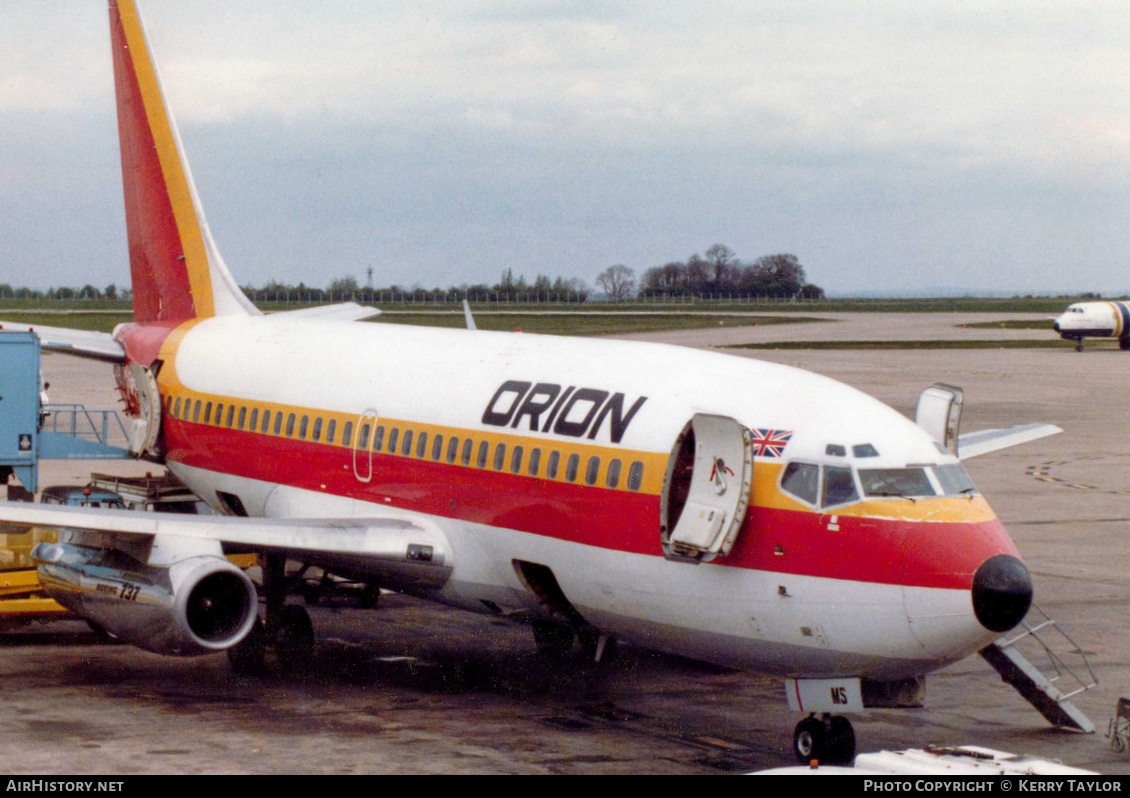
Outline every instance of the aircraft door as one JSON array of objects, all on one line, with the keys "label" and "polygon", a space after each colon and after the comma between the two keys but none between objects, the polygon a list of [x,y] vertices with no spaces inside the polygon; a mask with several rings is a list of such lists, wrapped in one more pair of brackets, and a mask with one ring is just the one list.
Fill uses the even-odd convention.
[{"label": "aircraft door", "polygon": [[125,389],[122,394],[126,397],[127,411],[136,407],[136,416],[129,417],[127,432],[129,450],[132,455],[139,457],[155,449],[160,431],[161,415],[161,400],[155,374],[149,369],[137,363],[130,362],[125,371]]},{"label": "aircraft door", "polygon": [[686,426],[676,441],[667,468],[661,500],[661,540],[665,556],[672,559],[706,563],[729,553],[744,522],[752,485],[753,461],[750,431],[732,418],[697,413]]},{"label": "aircraft door", "polygon": [[378,415],[375,409],[370,408],[362,412],[356,421],[351,443],[353,471],[357,480],[363,483],[367,483],[371,481],[373,473],[372,460],[373,439],[377,424]]},{"label": "aircraft door", "polygon": [[963,405],[963,392],[961,388],[941,383],[936,383],[920,393],[916,409],[915,422],[929,433],[956,456],[960,423]]}]

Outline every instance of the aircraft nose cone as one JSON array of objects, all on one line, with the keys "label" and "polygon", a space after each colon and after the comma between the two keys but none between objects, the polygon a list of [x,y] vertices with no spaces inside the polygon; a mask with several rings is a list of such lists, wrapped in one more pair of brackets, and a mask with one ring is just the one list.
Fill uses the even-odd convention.
[{"label": "aircraft nose cone", "polygon": [[1031,575],[1025,565],[1016,557],[1005,554],[999,554],[988,559],[978,568],[974,576],[972,588],[972,602],[977,620],[987,629],[994,632],[1005,632],[1015,627],[1026,615],[1032,602],[1033,590]]}]

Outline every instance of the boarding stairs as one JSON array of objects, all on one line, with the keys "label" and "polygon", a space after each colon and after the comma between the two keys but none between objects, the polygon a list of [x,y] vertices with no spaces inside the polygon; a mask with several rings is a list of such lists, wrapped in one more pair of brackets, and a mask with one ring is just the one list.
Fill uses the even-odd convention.
[{"label": "boarding stairs", "polygon": [[43,405],[39,453],[40,459],[121,459],[129,457],[127,431],[118,411],[110,409],[90,409],[80,404],[53,404]]},{"label": "boarding stairs", "polygon": [[[1095,686],[1098,681],[1082,649],[1037,605],[1033,604],[1028,615],[1012,636],[1002,636],[979,652],[986,661],[1054,726],[1089,733],[1095,732],[1095,725],[1071,702],[1071,698]],[[1021,652],[1022,646],[1044,661],[1047,675]]]}]

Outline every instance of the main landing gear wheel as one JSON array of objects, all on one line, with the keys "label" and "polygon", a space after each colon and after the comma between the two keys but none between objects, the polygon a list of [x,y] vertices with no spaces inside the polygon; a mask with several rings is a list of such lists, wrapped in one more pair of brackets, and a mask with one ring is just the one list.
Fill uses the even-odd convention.
[{"label": "main landing gear wheel", "polygon": [[813,759],[828,765],[849,765],[853,762],[855,754],[855,735],[850,721],[840,716],[826,716],[822,719],[811,716],[799,722],[794,731],[794,753],[801,764],[809,764]]},{"label": "main landing gear wheel", "polygon": [[1119,346],[1121,350],[1126,351],[1130,350],[1130,338],[1119,338]]},{"label": "main landing gear wheel", "polygon": [[315,641],[312,623],[308,612],[302,605],[286,604],[287,584],[285,569],[285,557],[272,553],[262,558],[265,617],[255,623],[247,637],[227,652],[233,670],[238,674],[257,675],[262,673],[266,651],[273,648],[283,675],[303,675],[314,661]]},{"label": "main landing gear wheel", "polygon": [[535,644],[540,655],[556,659],[564,657],[573,646],[576,636],[574,629],[569,624],[552,621],[538,620],[532,623]]},{"label": "main landing gear wheel", "polygon": [[262,620],[257,620],[247,636],[238,644],[227,650],[230,666],[236,674],[246,676],[258,676],[263,674],[267,640],[265,628]]},{"label": "main landing gear wheel", "polygon": [[283,607],[281,621],[276,644],[276,654],[284,674],[300,674],[306,671],[313,662],[314,650],[314,634],[311,620],[305,608],[301,605],[291,604]]}]

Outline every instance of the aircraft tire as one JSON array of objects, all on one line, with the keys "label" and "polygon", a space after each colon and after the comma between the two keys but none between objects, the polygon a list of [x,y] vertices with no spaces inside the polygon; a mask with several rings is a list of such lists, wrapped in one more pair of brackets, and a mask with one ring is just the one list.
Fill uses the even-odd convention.
[{"label": "aircraft tire", "polygon": [[1121,337],[1119,340],[1119,346],[1121,350],[1126,351],[1130,351],[1130,338],[1125,337]]},{"label": "aircraft tire", "polygon": [[799,722],[795,728],[793,738],[794,752],[799,763],[806,766],[813,760],[823,760],[827,747],[827,733],[823,721],[814,717],[809,717]]},{"label": "aircraft tire", "polygon": [[309,614],[303,606],[295,604],[287,604],[283,608],[276,648],[276,653],[284,675],[303,674],[313,662],[314,650],[314,633]]},{"label": "aircraft tire", "polygon": [[827,741],[827,751],[824,758],[827,764],[834,765],[851,766],[854,760],[856,751],[856,744],[854,732],[851,722],[846,718],[839,716],[833,716],[829,722],[829,731]]},{"label": "aircraft tire", "polygon": [[263,673],[266,647],[266,632],[262,620],[257,620],[247,636],[237,644],[227,650],[228,659],[233,672],[238,675],[249,676],[259,676]]},{"label": "aircraft tire", "polygon": [[554,658],[564,657],[572,647],[576,636],[572,627],[567,624],[551,621],[538,620],[533,622],[533,631],[535,643],[539,654]]}]

